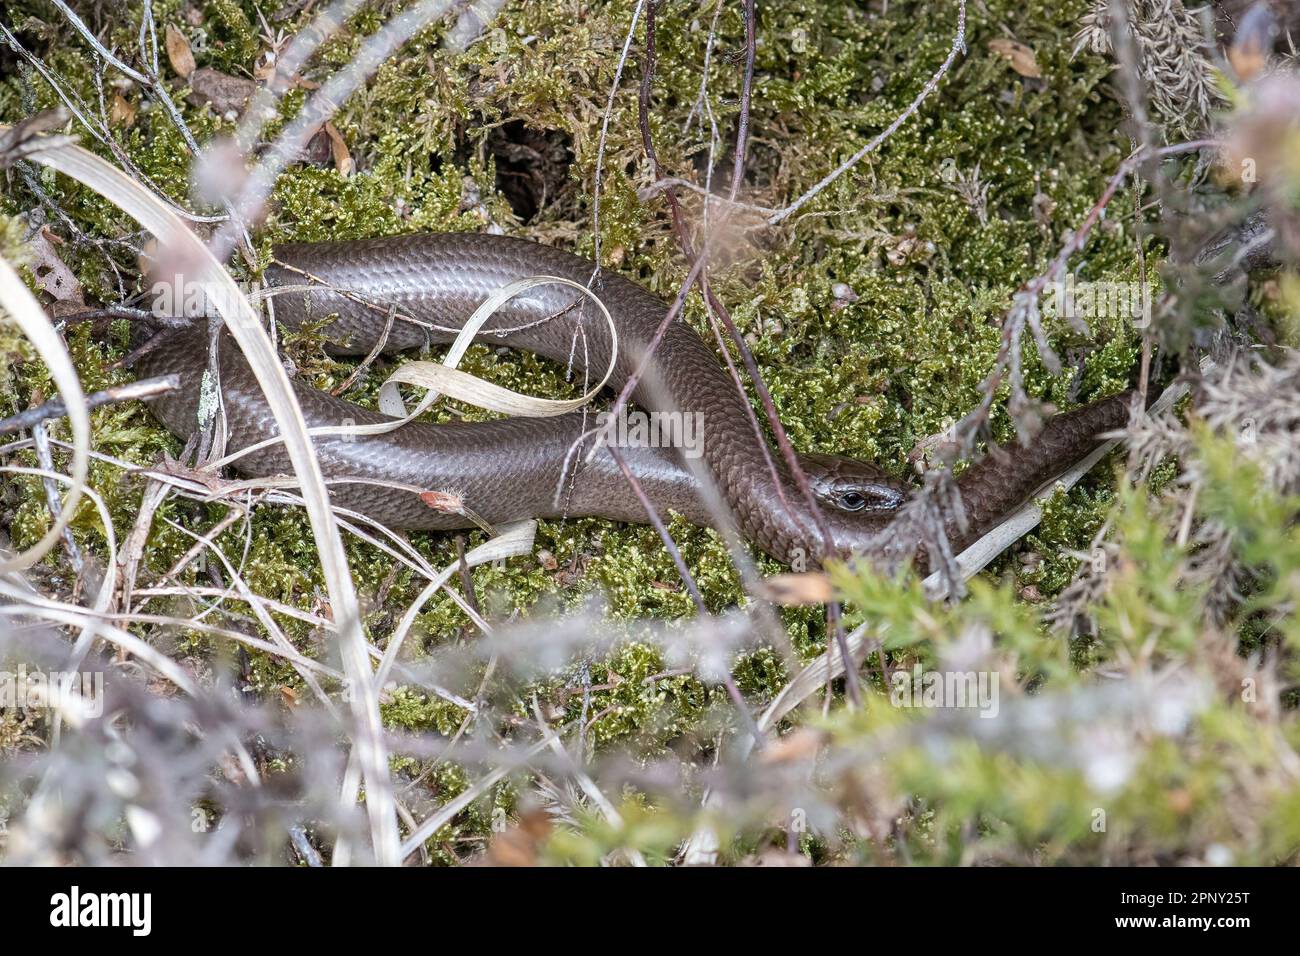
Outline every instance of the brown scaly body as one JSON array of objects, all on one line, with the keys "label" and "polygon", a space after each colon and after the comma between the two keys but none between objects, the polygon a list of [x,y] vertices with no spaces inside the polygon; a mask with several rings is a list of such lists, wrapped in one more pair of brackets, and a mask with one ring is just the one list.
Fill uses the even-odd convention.
[{"label": "brown scaly body", "polygon": [[[337,484],[331,489],[337,503],[401,529],[441,529],[469,526],[470,518],[432,510],[404,485],[458,495],[467,509],[493,525],[526,517],[598,516],[621,521],[645,521],[643,509],[606,451],[600,449],[589,464],[569,452],[595,418],[578,413],[550,418],[436,425],[413,423],[381,436],[316,439],[326,478],[366,478],[389,485]],[[312,277],[326,284],[313,292],[292,291],[276,297],[276,318],[291,326],[337,314],[325,332],[344,354],[366,354],[383,333],[389,306],[398,312],[386,345],[390,350],[451,341],[467,317],[492,293],[516,279],[548,274],[587,284],[595,267],[590,261],[550,247],[507,237],[473,234],[432,234],[359,241],[281,246],[266,278],[272,286],[302,285]],[[822,552],[817,523],[775,449],[770,467],[746,413],[745,402],[709,347],[685,323],[672,323],[631,397],[646,412],[701,413],[700,474],[714,482],[743,536],[784,563]],[[1122,394],[1049,421],[1034,445],[983,459],[957,481],[969,521],[967,530],[948,529],[957,547],[972,540],[1093,446],[1098,434],[1123,425],[1129,398]],[[553,284],[520,294],[484,326],[482,336],[556,360],[597,378],[609,364],[609,335],[603,319],[571,289]],[[839,555],[865,554],[905,500],[907,490],[874,465],[832,456],[802,456]],[[662,300],[621,276],[606,274],[593,286],[617,324],[620,345],[611,387],[620,388],[640,363],[668,308]],[[142,376],[178,372],[183,389],[154,403],[155,412],[172,431],[183,437],[193,430],[207,350],[202,330],[176,331],[138,363]],[[694,523],[712,523],[695,474],[672,448],[620,448],[657,509],[675,509]],[[274,435],[273,419],[243,358],[229,341],[222,352],[221,381],[232,452]],[[385,416],[300,385],[296,390],[309,426],[380,422]],[[287,456],[277,445],[244,458],[237,467],[259,477],[289,471]]]}]

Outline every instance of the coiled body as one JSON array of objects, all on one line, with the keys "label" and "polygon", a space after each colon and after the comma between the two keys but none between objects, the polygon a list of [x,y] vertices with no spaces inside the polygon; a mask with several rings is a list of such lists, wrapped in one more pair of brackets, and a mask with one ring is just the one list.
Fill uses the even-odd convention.
[{"label": "coiled body", "polygon": [[[381,484],[337,484],[330,490],[336,502],[397,528],[440,529],[469,526],[467,511],[492,524],[521,518],[594,515],[621,521],[646,521],[645,511],[606,450],[599,448],[588,463],[579,438],[594,425],[593,416],[576,413],[555,418],[433,425],[413,423],[379,437],[317,438],[318,454],[327,479],[357,478]],[[479,234],[438,234],[278,247],[265,279],[276,287],[313,286],[276,296],[276,318],[291,327],[337,314],[325,332],[343,354],[367,354],[383,333],[395,309],[386,344],[390,350],[450,342],[470,313],[492,293],[516,279],[545,274],[587,284],[595,267],[589,260],[524,240]],[[818,522],[775,449],[766,456],[738,391],[713,352],[688,325],[673,322],[649,361],[631,398],[646,412],[699,416],[697,472],[674,449],[631,447],[618,449],[658,510],[674,509],[696,524],[715,522],[700,485],[712,481],[741,533],[765,552],[785,562],[822,553]],[[966,530],[948,529],[956,547],[972,540],[1094,444],[1098,433],[1119,427],[1126,420],[1127,396],[1116,396],[1050,421],[1033,447],[986,459],[968,470],[958,482],[969,520]],[[610,340],[603,318],[573,290],[556,284],[519,294],[483,327],[488,339],[537,353],[597,379],[610,362]],[[820,516],[839,555],[869,553],[907,491],[870,463],[807,455],[811,477],[824,492],[844,477],[871,491],[859,511],[821,505]],[[593,288],[614,318],[620,336],[611,387],[620,388],[641,364],[668,308],[662,300],[621,276],[604,273]],[[141,375],[179,373],[184,387],[154,402],[155,412],[174,433],[184,436],[195,428],[200,381],[206,365],[206,339],[201,329],[175,332],[138,363]],[[276,433],[272,416],[238,350],[228,341],[222,350],[221,381],[230,451],[247,447]],[[381,422],[385,416],[301,385],[296,387],[310,426]],[[289,472],[288,458],[277,445],[243,458],[237,468],[256,476]],[[454,513],[433,509],[412,488],[448,493],[465,507]]]}]

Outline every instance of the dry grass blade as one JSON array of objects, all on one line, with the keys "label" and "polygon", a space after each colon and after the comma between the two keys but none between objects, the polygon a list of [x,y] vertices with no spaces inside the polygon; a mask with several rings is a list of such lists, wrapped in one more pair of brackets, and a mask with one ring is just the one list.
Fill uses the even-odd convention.
[{"label": "dry grass blade", "polygon": [[[388,414],[405,416],[405,421],[427,410],[442,394],[492,411],[529,417],[547,417],[564,414],[585,406],[604,388],[615,370],[618,354],[617,328],[607,308],[599,298],[583,285],[564,278],[543,275],[521,279],[499,289],[478,307],[457,336],[442,363],[414,362],[401,367],[391,375],[380,389],[379,407]],[[596,304],[609,327],[611,339],[610,359],[607,369],[599,381],[580,398],[569,400],[551,400],[522,395],[458,370],[457,366],[482,325],[502,306],[517,295],[533,288],[556,283],[573,288]],[[408,415],[397,388],[398,383],[421,385],[429,390],[414,411]],[[374,426],[387,430],[389,426]]]},{"label": "dry grass blade", "polygon": [[[12,605],[0,604],[0,616],[38,617],[66,625],[83,626],[96,620],[95,615],[82,607],[45,598],[18,583],[0,577],[0,594],[14,601]],[[192,695],[198,694],[198,689],[186,672],[170,658],[136,636],[110,625],[102,625],[100,636],[144,662],[185,692]]]},{"label": "dry grass blade", "polygon": [[952,45],[948,56],[907,108],[894,119],[889,126],[857,151],[848,159],[788,206],[768,217],[767,225],[777,225],[790,217],[892,136],[903,123],[916,112],[924,101],[934,90],[955,61],[958,54],[965,50],[966,0],[959,0],[958,22]]},{"label": "dry grass blade", "polygon": [[[83,493],[96,507],[103,527],[106,541],[112,551],[116,549],[116,534],[108,508],[102,497],[88,486],[83,489]],[[29,475],[70,485],[76,480],[65,475],[43,469],[7,466],[0,468],[2,473]],[[93,607],[99,612],[108,611],[115,587],[114,574],[110,572],[103,576]]]},{"label": "dry grass blade", "polygon": [[497,783],[504,779],[510,772],[549,747],[549,739],[545,738],[532,745],[520,755],[517,764],[503,761],[491,771],[422,822],[402,843],[400,853],[403,859],[418,851],[423,843]]},{"label": "dry grass blade", "polygon": [[[398,832],[377,699],[373,686],[357,597],[318,462],[298,402],[265,330],[229,274],[177,216],[142,185],[88,151],[76,146],[58,145],[33,153],[31,159],[74,178],[104,196],[151,231],[163,246],[192,264],[188,273],[223,317],[266,396],[301,487],[335,617],[344,669],[355,691],[351,697],[361,761],[367,784],[367,804],[376,858],[381,864],[396,865]],[[68,393],[70,406],[82,402],[79,386],[76,393]],[[85,442],[89,444],[89,421],[82,413]],[[79,463],[84,477],[84,457]]]},{"label": "dry grass blade", "polygon": [[[69,655],[67,670],[71,672],[77,669],[99,635],[100,621],[91,617],[81,624],[80,633]],[[108,507],[101,496],[90,487],[85,487],[84,494],[97,508],[110,552],[116,551],[116,533]],[[99,614],[108,613],[116,588],[116,567],[111,567],[103,576],[94,603],[94,610]],[[3,467],[0,471],[15,474],[26,474],[40,477],[45,480],[73,484],[75,480],[63,475],[45,470],[16,467]],[[56,745],[61,738],[63,714],[56,712],[51,730],[51,739]],[[10,577],[22,583],[20,575],[15,574]]]},{"label": "dry grass blade", "polygon": [[[503,528],[501,534],[466,553],[463,560],[465,565],[471,567],[532,552],[536,521],[525,521]],[[424,603],[459,570],[462,562],[458,561],[441,570],[429,583],[409,607],[390,638],[382,660],[375,674],[376,685],[382,688],[395,662],[405,638]]]},{"label": "dry grass blade", "polygon": [[[139,637],[117,627],[99,622],[95,613],[79,606],[51,600],[38,594],[23,583],[0,577],[0,597],[8,598],[13,604],[0,603],[0,617],[40,618],[68,626],[79,627],[97,626],[97,636],[143,662],[191,696],[200,696],[200,691],[185,670],[170,658]],[[256,765],[248,751],[236,737],[230,743],[248,780],[255,786],[260,786],[261,778]]]},{"label": "dry grass blade", "polygon": [[[613,319],[604,303],[585,286],[564,278],[551,276],[535,276],[518,280],[501,287],[475,310],[460,331],[442,362],[411,362],[395,370],[381,386],[378,402],[381,411],[393,417],[392,421],[366,425],[319,426],[307,430],[311,437],[342,436],[372,436],[394,431],[425,413],[444,395],[491,411],[527,417],[550,417],[574,411],[590,403],[608,382],[615,369],[618,355],[618,335]],[[601,379],[581,397],[568,400],[545,399],[521,394],[484,380],[456,368],[478,332],[499,308],[515,296],[530,289],[549,284],[569,286],[591,299],[601,311],[610,331],[611,351],[609,365]],[[219,470],[254,452],[282,443],[284,437],[276,436],[243,448],[207,464],[206,470]],[[417,385],[428,390],[414,408],[408,411],[397,388],[401,384]]]},{"label": "dry grass blade", "polygon": [[[87,478],[91,437],[89,412],[79,378],[65,347],[41,307],[10,264],[0,257],[0,306],[13,320],[32,343],[60,391],[71,425],[74,442],[71,470],[71,482],[62,507],[52,526],[36,545],[19,555],[0,561],[0,574],[26,569],[40,561],[60,539],[82,496]],[[41,162],[41,155],[33,155],[33,159]],[[66,145],[63,149],[75,149]]]}]

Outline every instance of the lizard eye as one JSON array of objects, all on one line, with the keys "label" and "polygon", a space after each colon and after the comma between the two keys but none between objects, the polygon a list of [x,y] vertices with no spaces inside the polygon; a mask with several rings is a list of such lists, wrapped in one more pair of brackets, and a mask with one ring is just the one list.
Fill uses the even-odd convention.
[{"label": "lizard eye", "polygon": [[854,512],[862,510],[867,504],[866,498],[860,492],[854,491],[847,491],[840,495],[838,501],[841,508],[847,511]]}]

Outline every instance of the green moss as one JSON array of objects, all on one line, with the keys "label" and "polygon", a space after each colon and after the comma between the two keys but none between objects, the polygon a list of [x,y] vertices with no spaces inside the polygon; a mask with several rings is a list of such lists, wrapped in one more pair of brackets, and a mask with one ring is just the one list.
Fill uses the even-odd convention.
[{"label": "green moss", "polygon": [[[1089,55],[1071,57],[1073,32],[1088,0],[992,0],[971,8],[967,48],[933,98],[883,146],[780,230],[727,228],[712,286],[746,333],[796,448],[875,459],[900,476],[916,442],[949,426],[973,404],[998,348],[1000,321],[1018,285],[1040,272],[1094,202],[1130,143],[1119,133],[1121,110],[1104,91],[1110,64]],[[280,179],[256,246],[264,261],[275,242],[483,228],[483,212],[461,207],[469,178],[494,223],[590,254],[592,191],[604,102],[631,13],[627,3],[597,2],[582,9],[516,2],[461,58],[441,48],[441,26],[414,38],[334,119],[359,169],[355,175],[295,164]],[[947,55],[955,11],[952,3],[892,2],[885,13],[817,0],[761,4],[751,152],[741,198],[769,206],[788,202],[890,123]],[[930,608],[912,583],[846,580],[850,623],[889,621],[889,646],[901,661],[928,659],[972,622],[989,626],[1026,680],[1068,680],[1073,669],[1064,642],[1046,636],[1015,594],[1032,584],[1044,598],[1058,593],[1113,504],[1107,472],[1045,503],[1043,525],[1019,548],[1042,558],[1030,567],[1010,558],[993,568],[992,581],[1015,569],[1017,589],[978,581],[962,611]],[[540,523],[537,540],[560,571],[525,558],[475,571],[475,586],[492,620],[603,596],[611,623],[691,618],[695,608],[652,529],[582,520]],[[591,683],[589,745],[655,756],[731,719],[724,692],[691,676],[665,676],[662,655],[634,635],[587,669]],[[967,816],[1017,820],[1008,839],[1026,843],[1051,837],[1054,851],[1086,840],[1086,795],[1076,777],[961,752],[949,780],[919,759],[900,762],[900,780],[946,806],[934,830]],[[644,181],[633,60],[612,114],[605,154],[600,236],[607,263],[667,295],[686,275],[659,199],[638,199]],[[1195,640],[1196,595],[1175,586],[1181,560],[1160,538],[1165,524],[1128,499],[1121,531],[1142,573],[1123,584],[1103,613],[1098,660],[1156,635],[1161,650],[1172,654]],[[698,92],[709,21],[694,5],[661,8],[651,127],[669,173],[691,175],[708,148],[699,124],[685,122]],[[300,609],[318,611],[323,584],[305,515],[264,506],[219,538],[254,590]],[[514,120],[569,136],[573,155],[569,188],[528,227],[519,225],[497,186],[487,129]],[[1135,330],[1103,321],[1090,340],[1067,328],[1050,329],[1060,352],[1086,360],[1053,377],[1030,349],[1025,370],[1027,389],[1063,409],[1127,385],[1138,347]],[[191,158],[162,110],[153,107],[113,134],[135,163],[175,202],[187,203]],[[199,63],[247,76],[261,47],[256,6],[236,0],[206,0],[200,28]],[[348,557],[362,598],[387,597],[366,619],[377,638],[423,586],[376,549],[347,538]],[[95,447],[128,462],[150,465],[179,445],[135,405],[95,412]],[[670,527],[711,611],[742,600],[741,584],[717,535],[675,519]],[[1136,278],[1132,195],[1118,195],[1080,260],[1082,278]],[[223,508],[170,500],[157,514],[143,564],[146,575],[164,573],[194,542],[168,522],[200,534],[223,516]],[[577,394],[558,367],[532,357],[473,348],[464,367],[516,390],[550,396]],[[708,86],[726,149],[733,135],[741,73],[732,56],[744,36],[738,5],[724,8]],[[43,187],[87,234],[124,236],[136,229],[116,208],[66,178],[40,173]],[[390,727],[453,733],[465,715],[447,702],[398,687],[382,709]],[[452,600],[436,596],[420,612],[407,650],[415,656],[459,640],[466,619]],[[96,98],[86,49],[31,30],[23,34],[84,100]],[[315,83],[351,58],[393,5],[376,4],[327,44],[304,76]],[[751,701],[768,701],[789,677],[779,655],[767,648],[737,657],[732,675]],[[132,524],[144,484],[100,463],[90,477],[121,531]],[[127,343],[97,344],[82,326],[68,340],[87,389],[128,379],[105,370]],[[513,806],[504,786],[427,844],[440,861],[454,858],[447,841],[490,833],[492,806]],[[331,388],[348,374],[310,331],[288,343],[306,380]],[[16,545],[36,541],[49,522],[39,482],[15,479],[21,505],[11,527]],[[0,379],[6,414],[53,390],[45,370],[27,361]],[[1028,83],[985,49],[988,40],[1009,32],[1034,49],[1044,80]],[[820,609],[781,612],[794,652],[804,660],[826,647]],[[72,249],[68,259],[94,299],[117,297],[110,272],[93,251]],[[661,849],[683,823],[644,807],[627,813],[628,830]],[[573,720],[583,713],[576,672],[529,687]],[[173,98],[201,143],[228,129],[210,110],[193,107],[178,84]],[[35,202],[16,181],[0,198],[5,255],[15,243],[14,215]],[[290,669],[253,653],[257,689],[300,688]],[[556,858],[585,860],[624,837],[591,825],[592,845],[555,844]],[[438,765],[426,781],[440,800],[464,791],[470,776],[454,765]],[[412,535],[413,544],[434,567],[456,559],[449,536]],[[106,544],[93,509],[84,505],[73,527],[80,543],[101,554]],[[25,114],[20,76],[0,80],[0,121]],[[982,210],[961,196],[949,170],[973,177],[976,166],[989,194]],[[1275,828],[1279,847],[1296,829],[1296,807],[1279,798]],[[310,626],[285,619],[285,632],[308,653],[317,652]],[[300,88],[287,95],[272,136],[310,95]],[[180,21],[180,0],[154,4],[160,24]],[[30,358],[27,347],[0,326],[0,350]],[[368,374],[350,397],[372,402],[381,376]],[[1152,610],[1137,632],[1122,610],[1142,601]],[[686,317],[712,342],[699,302],[691,300]],[[999,409],[993,434],[1005,442],[1014,428]],[[37,81],[35,106],[54,105],[54,93]],[[1149,246],[1149,280],[1156,283],[1161,249]],[[135,44],[129,23],[113,33],[122,49]],[[837,301],[835,285],[851,286],[857,301]],[[685,196],[688,217],[700,221],[698,197]],[[720,155],[716,184],[730,175],[730,158]],[[1259,554],[1280,542],[1260,529]],[[1172,463],[1152,478],[1156,488],[1172,476]],[[945,854],[941,840],[912,852]],[[274,27],[297,30],[309,13]],[[194,566],[179,581],[203,583]]]},{"label": "green moss", "polygon": [[1084,490],[1068,493],[1059,488],[1042,503],[1042,523],[1026,538],[1026,549],[1038,558],[1026,565],[1017,578],[1023,585],[1035,587],[1042,597],[1054,597],[1072,580],[1079,560],[1072,555],[1088,552],[1093,538],[1104,522],[1111,509],[1112,496],[1108,490],[1096,491],[1085,485]]},{"label": "green moss", "polygon": [[213,67],[229,71],[249,72],[249,63],[257,54],[259,47],[258,31],[254,26],[257,14],[255,5],[250,3],[246,7],[237,0],[206,0],[204,7],[208,17],[207,28],[211,38],[205,45],[206,57]]},{"label": "green moss", "polygon": [[399,688],[381,709],[385,722],[390,726],[414,730],[426,730],[433,729],[446,736],[452,736],[468,714],[464,709],[439,699],[416,693],[406,688]]}]

